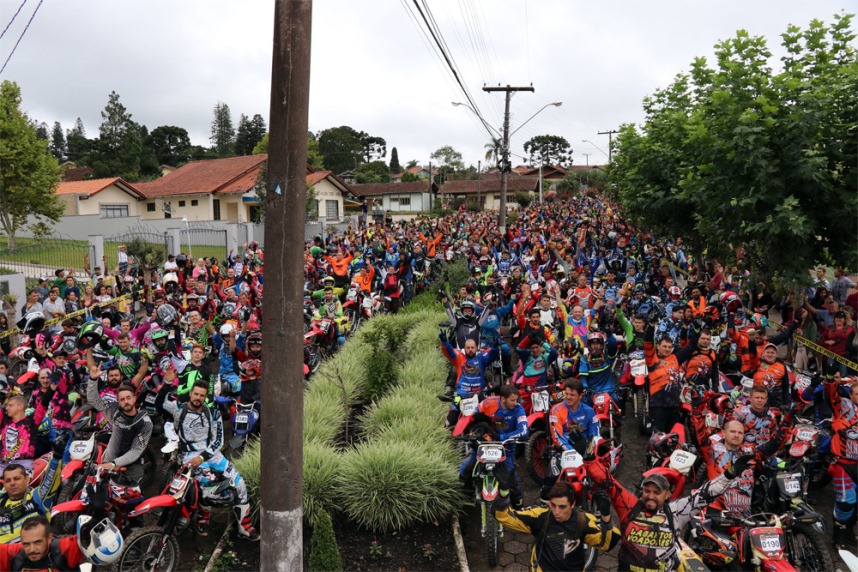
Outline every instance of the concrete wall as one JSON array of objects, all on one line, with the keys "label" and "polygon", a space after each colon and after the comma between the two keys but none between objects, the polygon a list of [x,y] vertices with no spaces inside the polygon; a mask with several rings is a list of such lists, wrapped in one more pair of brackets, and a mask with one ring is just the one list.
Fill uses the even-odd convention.
[{"label": "concrete wall", "polygon": [[327,180],[323,180],[315,185],[316,197],[317,197],[319,218],[321,219],[326,217],[326,201],[331,200],[337,201],[337,211],[338,217],[344,216],[342,192],[335,186]]},{"label": "concrete wall", "polygon": [[128,207],[128,212],[129,216],[134,216],[139,215],[138,206],[141,202],[113,185],[112,185],[86,199],[79,199],[77,202],[77,211],[79,215],[99,215],[100,211],[100,205],[124,205]]},{"label": "concrete wall", "polygon": [[[187,195],[173,196],[166,198],[150,199],[141,202],[139,213],[144,220],[162,220],[165,218],[163,208],[164,201],[170,202],[171,206],[172,220],[178,219],[181,221],[182,217],[186,217],[190,221],[210,221],[213,217],[211,203],[212,196],[209,194],[196,194],[192,195]],[[147,206],[152,203],[156,204],[154,212],[149,212]],[[197,202],[196,206],[192,205],[193,201]],[[180,206],[180,202],[183,202],[185,206]],[[223,218],[223,209],[221,212]]]}]

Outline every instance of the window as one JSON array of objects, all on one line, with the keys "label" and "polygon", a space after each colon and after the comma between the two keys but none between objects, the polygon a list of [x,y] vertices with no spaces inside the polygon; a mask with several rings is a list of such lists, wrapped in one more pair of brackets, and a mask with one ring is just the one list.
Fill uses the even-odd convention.
[{"label": "window", "polygon": [[326,200],[325,203],[326,213],[326,217],[328,220],[335,219],[339,219],[339,205],[338,201],[334,200]]},{"label": "window", "polygon": [[213,219],[217,221],[217,220],[221,220],[221,209],[220,200],[218,199],[214,199],[213,202]]},{"label": "window", "polygon": [[164,201],[162,206],[164,214],[164,218],[167,219],[171,219],[172,217],[172,209],[171,202],[169,201]]},{"label": "window", "polygon": [[184,200],[180,200],[178,203],[178,207],[185,207],[185,202]]},{"label": "window", "polygon": [[410,202],[410,197],[399,197],[398,199],[400,208],[401,207],[410,207],[411,203]]},{"label": "window", "polygon": [[156,212],[156,203],[152,202],[151,203],[147,203],[147,212]]},{"label": "window", "polygon": [[198,200],[194,199],[195,200],[191,200],[191,206],[198,206]]},{"label": "window", "polygon": [[100,218],[115,218],[128,217],[128,204],[122,205],[100,204]]}]

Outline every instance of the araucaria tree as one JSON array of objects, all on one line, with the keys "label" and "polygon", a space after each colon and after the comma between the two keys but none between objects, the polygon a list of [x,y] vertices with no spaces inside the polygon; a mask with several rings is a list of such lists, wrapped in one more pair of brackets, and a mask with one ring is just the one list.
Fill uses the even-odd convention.
[{"label": "araucaria tree", "polygon": [[552,135],[539,135],[532,138],[523,144],[524,151],[529,155],[531,164],[536,166],[545,165],[565,166],[571,162],[571,157],[572,149],[569,143],[564,137]]},{"label": "araucaria tree", "polygon": [[831,26],[814,19],[806,30],[791,26],[781,37],[784,50],[779,72],[772,69],[765,39],[742,32],[716,45],[714,68],[703,58],[695,59],[688,74],[679,74],[672,84],[644,100],[645,123],[621,126],[609,176],[627,213],[649,229],[681,236],[699,252],[708,247],[710,255],[725,254],[742,245],[746,250],[751,269],[795,281],[806,276],[806,269],[821,262],[858,269],[858,172],[855,167],[858,160],[858,68],[851,15],[836,15]]},{"label": "araucaria tree", "polygon": [[57,198],[55,191],[58,181],[58,162],[51,154],[48,141],[38,138],[34,127],[20,108],[21,98],[20,88],[15,82],[5,81],[0,86],[0,228],[6,235],[8,248],[15,248],[15,234],[30,224],[44,225],[46,221],[56,222],[63,213],[63,205]]},{"label": "araucaria tree", "polygon": [[233,155],[233,149],[235,141],[235,130],[232,122],[230,108],[226,103],[218,102],[213,109],[213,119],[211,125],[211,133],[210,140],[214,152],[220,157],[227,157]]},{"label": "araucaria tree", "polygon": [[111,92],[107,105],[101,113],[102,122],[99,128],[99,138],[92,153],[90,162],[94,170],[94,177],[100,177],[121,176],[134,181],[140,169],[140,159],[142,148],[142,136],[140,126],[132,120],[132,116],[119,101],[119,95],[115,92]]}]

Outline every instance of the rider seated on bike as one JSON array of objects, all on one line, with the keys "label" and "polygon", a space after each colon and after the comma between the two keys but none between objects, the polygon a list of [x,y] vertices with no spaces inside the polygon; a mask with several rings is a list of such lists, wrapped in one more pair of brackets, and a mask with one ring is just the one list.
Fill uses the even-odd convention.
[{"label": "rider seated on bike", "polygon": [[0,470],[8,464],[16,463],[25,467],[28,471],[32,470],[35,457],[39,426],[45,418],[49,401],[51,395],[46,394],[36,404],[35,410],[31,414],[27,414],[27,399],[22,395],[13,395],[7,402],[5,414],[0,410],[0,454]]},{"label": "rider seated on bike", "polygon": [[[505,385],[500,388],[498,396],[489,397],[481,402],[473,418],[474,423],[486,423],[496,431],[498,440],[502,441],[527,437],[528,433],[527,418],[523,407],[518,403],[519,393],[513,385]],[[511,492],[512,502],[514,508],[520,507],[522,498],[521,485],[515,466],[515,443],[508,443],[506,447],[507,451],[504,464],[496,469],[496,474],[500,488]],[[476,462],[476,448],[461,464],[459,478],[466,490],[470,491],[473,487],[472,478],[473,469]]]},{"label": "rider seated on bike", "polygon": [[570,431],[580,431],[589,439],[600,437],[600,427],[594,411],[591,407],[581,402],[584,392],[583,383],[577,379],[568,379],[564,385],[564,400],[550,408],[549,426],[553,449],[540,494],[540,500],[545,503],[549,502],[549,492],[556,482],[561,470],[560,463],[562,452],[574,449],[569,439]]},{"label": "rider seated on bike", "polygon": [[61,476],[62,460],[66,445],[66,439],[60,438],[53,443],[53,454],[50,462],[46,468],[41,482],[36,490],[30,488],[30,473],[23,465],[15,463],[7,464],[2,471],[4,490],[0,495],[0,545],[19,541],[22,524],[30,517],[39,515],[49,517],[50,512],[62,484]]},{"label": "rider seated on bike", "polygon": [[0,570],[15,572],[31,571],[80,570],[79,565],[86,562],[86,558],[81,550],[78,539],[75,535],[56,539],[50,531],[50,525],[46,517],[39,515],[33,515],[22,522],[20,543],[0,544]]},{"label": "rider seated on bike", "polygon": [[324,295],[320,305],[313,317],[314,320],[322,320],[324,317],[330,319],[334,330],[332,335],[339,345],[345,344],[345,337],[340,334],[343,317],[343,309],[340,301],[333,293],[333,288],[328,286],[324,290]]},{"label": "rider seated on bike", "polygon": [[526,386],[529,390],[522,400],[526,411],[530,412],[530,394],[534,387],[544,386],[548,385],[547,375],[550,365],[556,361],[559,354],[556,349],[549,345],[539,333],[535,332],[531,335],[526,335],[519,343],[516,349],[519,357],[520,364],[519,368],[520,376],[515,379],[515,385]]},{"label": "rider seated on bike", "polygon": [[720,475],[685,497],[668,502],[672,494],[670,485],[666,477],[656,473],[645,478],[641,485],[642,492],[640,497],[630,492],[614,478],[602,463],[596,459],[586,438],[579,432],[569,436],[573,446],[585,459],[585,466],[587,473],[595,483],[606,490],[619,517],[622,537],[618,558],[618,571],[623,572],[660,572],[677,569],[679,565],[678,547],[676,540],[689,520],[693,511],[710,504],[730,487],[731,481],[743,474],[753,460],[753,455],[740,456]]},{"label": "rider seated on bike", "polygon": [[613,400],[618,401],[616,393],[616,382],[613,371],[613,365],[617,355],[617,341],[614,335],[610,334],[607,338],[603,332],[593,331],[587,337],[587,347],[589,351],[584,354],[579,363],[579,373],[586,388],[596,393],[608,392]]},{"label": "rider seated on bike", "polygon": [[[205,478],[202,474],[204,469],[220,474],[229,481],[236,493],[236,505],[232,508],[238,524],[238,537],[249,540],[258,540],[259,534],[251,524],[250,515],[250,506],[245,481],[234,467],[221,452],[224,437],[222,417],[217,407],[209,407],[206,403],[209,391],[208,383],[204,381],[196,381],[191,389],[188,401],[184,403],[167,400],[170,388],[178,375],[172,367],[168,367],[165,373],[165,383],[159,392],[155,406],[171,417],[179,437],[179,449],[183,457],[183,461],[200,470],[194,474],[197,479]],[[207,536],[210,517],[210,509],[201,504],[197,516],[197,533]]]},{"label": "rider seated on bike", "polygon": [[458,312],[455,312],[445,295],[442,299],[452,330],[455,332],[455,343],[458,348],[463,348],[466,340],[471,339],[479,343],[480,338],[481,328],[490,314],[490,308],[488,304],[484,307],[478,317],[476,304],[470,300],[465,300],[460,303]]},{"label": "rider seated on bike", "polygon": [[439,335],[443,355],[455,366],[456,383],[455,396],[446,420],[446,427],[455,427],[459,414],[458,405],[461,399],[483,394],[485,387],[485,370],[498,358],[499,352],[497,346],[486,352],[478,352],[476,341],[470,339],[465,342],[463,350],[455,349],[449,341],[445,332],[441,331]]},{"label": "rider seated on bike", "polygon": [[531,570],[548,572],[553,571],[583,571],[585,563],[584,545],[591,546],[603,552],[609,552],[620,540],[620,530],[611,524],[610,499],[604,494],[595,495],[595,504],[598,510],[598,516],[575,506],[576,496],[574,488],[564,480],[553,486],[547,494],[548,508],[534,507],[523,510],[509,510],[509,497],[503,490],[492,505],[497,521],[511,530],[533,534],[534,540],[530,564]]}]

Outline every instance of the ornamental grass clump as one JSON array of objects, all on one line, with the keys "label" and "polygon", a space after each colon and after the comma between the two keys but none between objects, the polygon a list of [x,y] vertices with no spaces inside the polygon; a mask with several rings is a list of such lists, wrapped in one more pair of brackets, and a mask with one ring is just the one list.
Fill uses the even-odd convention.
[{"label": "ornamental grass clump", "polygon": [[338,497],[335,490],[336,482],[336,475],[340,468],[342,457],[341,453],[336,449],[318,442],[304,443],[303,456],[303,477],[304,483],[303,512],[310,525],[315,527],[320,516],[339,510]]},{"label": "ornamental grass clump", "polygon": [[464,499],[460,492],[456,467],[448,463],[438,454],[423,450],[420,445],[401,442],[369,442],[347,451],[337,476],[336,489],[341,498],[343,508],[350,520],[373,530],[382,532],[401,529],[422,522],[431,522],[451,515],[463,506]]}]

